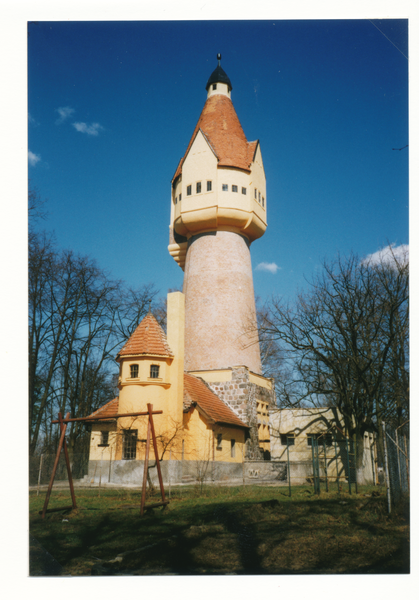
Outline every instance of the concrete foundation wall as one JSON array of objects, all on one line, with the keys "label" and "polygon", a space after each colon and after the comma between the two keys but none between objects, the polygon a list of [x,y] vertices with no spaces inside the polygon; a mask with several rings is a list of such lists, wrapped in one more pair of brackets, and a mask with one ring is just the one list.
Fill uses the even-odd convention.
[{"label": "concrete foundation wall", "polygon": [[[164,485],[173,484],[195,484],[202,476],[206,483],[217,482],[221,483],[234,482],[239,483],[243,481],[243,473],[247,484],[266,482],[287,482],[286,463],[265,461],[247,461],[243,463],[231,463],[212,461],[207,464],[201,461],[166,460],[160,463]],[[119,460],[121,461],[90,461],[88,474],[85,478],[87,482],[98,484],[100,480],[102,484],[110,483],[124,485],[142,485],[144,469],[144,461]],[[152,483],[158,487],[158,480],[157,467],[149,470]]]}]

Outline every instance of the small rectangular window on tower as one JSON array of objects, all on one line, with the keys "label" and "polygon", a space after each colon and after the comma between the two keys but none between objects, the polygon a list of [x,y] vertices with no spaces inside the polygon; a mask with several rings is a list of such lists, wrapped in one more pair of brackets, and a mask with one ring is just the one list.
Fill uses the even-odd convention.
[{"label": "small rectangular window on tower", "polygon": [[261,201],[261,194],[259,191],[258,196],[258,200],[260,204]]},{"label": "small rectangular window on tower", "polygon": [[228,184],[222,184],[222,191],[228,191]]},{"label": "small rectangular window on tower", "polygon": [[212,181],[207,181],[207,191],[211,191],[212,189]]},{"label": "small rectangular window on tower", "polygon": [[217,85],[215,82],[212,87],[213,90],[216,90],[217,89]]},{"label": "small rectangular window on tower", "polygon": [[247,190],[246,187],[242,187],[241,191],[243,195],[246,195],[247,194]]},{"label": "small rectangular window on tower", "polygon": [[192,187],[193,186],[189,185],[187,187],[187,196],[190,196],[192,192],[191,193]]},{"label": "small rectangular window on tower", "polygon": [[265,207],[265,200],[263,196],[262,199],[262,207]]},{"label": "small rectangular window on tower", "polygon": [[131,378],[138,378],[138,372],[139,368],[138,364],[133,364],[135,365],[130,365],[130,374]]},{"label": "small rectangular window on tower", "polygon": [[150,378],[159,378],[159,365],[151,365],[150,368]]},{"label": "small rectangular window on tower", "polygon": [[179,197],[179,202],[180,202],[182,198],[182,194],[180,192]]},{"label": "small rectangular window on tower", "polygon": [[197,182],[196,185],[196,192],[197,194],[201,193],[201,182]]},{"label": "small rectangular window on tower", "polygon": [[177,197],[175,197],[175,204],[177,204]]},{"label": "small rectangular window on tower", "polygon": [[255,199],[257,199],[257,190],[255,187],[254,194]]},{"label": "small rectangular window on tower", "polygon": [[222,450],[222,434],[220,433],[218,434],[217,435],[217,442],[216,449],[218,450]]},{"label": "small rectangular window on tower", "polygon": [[231,439],[231,457],[235,458],[235,439]]},{"label": "small rectangular window on tower", "polygon": [[232,185],[232,192],[236,192],[237,194],[238,190],[238,186],[236,185]]}]

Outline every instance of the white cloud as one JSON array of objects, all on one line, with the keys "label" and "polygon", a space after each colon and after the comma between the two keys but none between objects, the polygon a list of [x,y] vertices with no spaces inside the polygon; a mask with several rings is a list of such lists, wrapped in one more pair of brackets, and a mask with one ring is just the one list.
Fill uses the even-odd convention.
[{"label": "white cloud", "polygon": [[265,271],[267,271],[273,274],[277,274],[275,273],[281,268],[275,263],[271,263],[261,262],[256,268],[256,270]]},{"label": "white cloud", "polygon": [[74,114],[75,111],[76,110],[68,106],[64,107],[60,107],[55,111],[59,113],[59,117],[56,121],[56,124],[60,124],[62,123]]},{"label": "white cloud", "polygon": [[89,125],[89,124],[82,122],[74,122],[73,125],[77,131],[91,135],[97,136],[100,133],[98,132],[104,129],[99,123],[93,123]]},{"label": "white cloud", "polygon": [[33,126],[37,126],[40,124],[35,120],[29,112],[28,115],[28,123]]},{"label": "white cloud", "polygon": [[398,246],[394,244],[390,244],[390,245],[367,256],[362,262],[364,264],[370,264],[374,265],[382,263],[392,264],[395,260],[402,264],[409,261],[409,244],[402,244]]},{"label": "white cloud", "polygon": [[28,151],[28,161],[30,166],[34,166],[41,160],[41,156],[34,153],[29,150]]}]

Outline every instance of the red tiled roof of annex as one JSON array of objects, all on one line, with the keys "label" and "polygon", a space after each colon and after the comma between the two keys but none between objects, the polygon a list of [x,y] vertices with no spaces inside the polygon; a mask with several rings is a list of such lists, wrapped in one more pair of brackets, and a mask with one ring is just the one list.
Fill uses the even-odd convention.
[{"label": "red tiled roof of annex", "polygon": [[184,375],[184,408],[187,410],[194,402],[210,419],[216,423],[221,423],[232,426],[249,428],[206,384],[202,379],[186,373]]},{"label": "red tiled roof of annex", "polygon": [[201,130],[210,144],[218,159],[218,166],[229,166],[243,169],[248,171],[254,157],[258,142],[248,142],[245,135],[231,100],[222,94],[216,94],[207,99],[184,156],[180,161],[173,179],[174,181],[182,171],[182,165],[191,147],[197,133]]},{"label": "red tiled roof of annex", "polygon": [[107,417],[114,417],[118,414],[119,406],[119,397],[116,397],[89,415],[87,416],[90,417],[102,418]]},{"label": "red tiled roof of annex", "polygon": [[[214,422],[237,427],[248,428],[248,426],[227,406],[222,401],[215,393],[210,390],[203,380],[190,374],[184,373],[184,396],[183,400],[184,410],[188,411],[193,404],[197,404],[200,409]],[[119,398],[116,397],[89,415],[89,417],[94,417],[99,418],[109,417],[116,418],[119,408]]]},{"label": "red tiled roof of annex", "polygon": [[119,352],[117,357],[127,355],[147,355],[173,357],[173,353],[169,347],[165,333],[152,314],[148,314],[141,322],[123,347]]}]

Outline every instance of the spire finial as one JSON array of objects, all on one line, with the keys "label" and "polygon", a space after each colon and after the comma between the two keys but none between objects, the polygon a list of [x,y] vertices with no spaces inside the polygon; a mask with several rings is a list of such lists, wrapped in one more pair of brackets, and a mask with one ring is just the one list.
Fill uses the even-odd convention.
[{"label": "spire finial", "polygon": [[219,53],[217,54],[218,66],[221,66],[221,53]]}]

